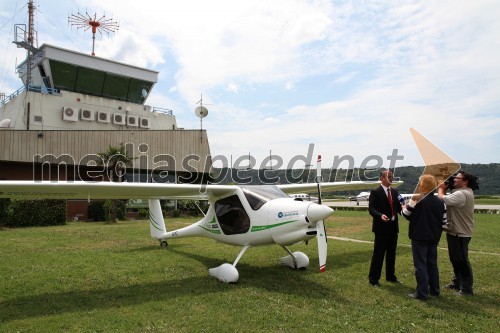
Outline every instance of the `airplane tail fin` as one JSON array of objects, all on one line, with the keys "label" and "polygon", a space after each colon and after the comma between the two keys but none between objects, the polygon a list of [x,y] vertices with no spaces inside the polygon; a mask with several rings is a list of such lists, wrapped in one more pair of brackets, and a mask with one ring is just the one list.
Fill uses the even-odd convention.
[{"label": "airplane tail fin", "polygon": [[166,227],[164,221],[159,199],[148,199],[149,206],[149,210],[150,228],[151,237],[158,239],[160,239],[165,236],[166,232]]}]

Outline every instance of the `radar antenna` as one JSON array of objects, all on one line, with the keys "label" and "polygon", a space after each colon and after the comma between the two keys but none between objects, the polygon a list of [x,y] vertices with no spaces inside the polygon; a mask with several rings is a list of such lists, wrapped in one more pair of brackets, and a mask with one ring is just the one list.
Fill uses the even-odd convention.
[{"label": "radar antenna", "polygon": [[204,141],[203,140],[202,131],[202,119],[208,115],[208,110],[207,108],[203,106],[203,99],[201,94],[201,100],[196,103],[201,105],[197,107],[196,106],[195,112],[196,116],[200,118],[200,142]]},{"label": "radar antenna", "polygon": [[86,12],[83,14],[79,12],[76,14],[70,14],[68,17],[68,24],[70,24],[77,27],[77,29],[82,29],[86,31],[92,28],[92,55],[95,56],[95,35],[98,31],[101,35],[104,33],[108,35],[108,36],[118,30],[119,30],[119,25],[117,21],[113,21],[113,18],[108,18],[104,15],[98,19],[96,13],[94,13],[93,17]]}]

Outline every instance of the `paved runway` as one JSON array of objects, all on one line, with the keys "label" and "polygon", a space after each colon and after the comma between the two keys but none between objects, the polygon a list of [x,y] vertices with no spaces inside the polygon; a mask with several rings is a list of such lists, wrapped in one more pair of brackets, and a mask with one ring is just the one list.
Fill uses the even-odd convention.
[{"label": "paved runway", "polygon": [[[330,201],[325,200],[322,204],[333,207],[368,207],[368,202],[366,201],[360,202],[358,205],[356,202],[352,201]],[[500,205],[475,205],[475,209],[483,209],[496,210],[500,211]]]}]

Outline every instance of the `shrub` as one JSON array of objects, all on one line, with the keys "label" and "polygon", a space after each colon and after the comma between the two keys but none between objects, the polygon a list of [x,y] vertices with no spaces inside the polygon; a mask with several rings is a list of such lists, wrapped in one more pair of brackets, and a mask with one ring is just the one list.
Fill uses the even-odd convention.
[{"label": "shrub", "polygon": [[98,221],[104,221],[105,219],[104,209],[103,204],[105,203],[101,201],[99,202],[94,202],[90,203],[87,209],[87,214],[89,219],[95,222]]},{"label": "shrub", "polygon": [[138,215],[138,219],[144,219],[148,218],[149,214],[148,209],[142,208],[140,210],[139,208]]},{"label": "shrub", "polygon": [[125,220],[126,218],[126,205],[127,201],[125,200],[115,200],[115,202],[116,216],[118,220]]},{"label": "shrub", "polygon": [[[107,200],[105,201],[92,202],[88,207],[87,212],[88,218],[95,222],[98,221],[106,221],[111,222],[117,219],[121,220],[125,220],[126,210],[126,200]],[[109,216],[105,215],[109,213]]]},{"label": "shrub", "polygon": [[116,210],[115,205],[113,200],[109,200],[109,199],[105,201],[103,205],[104,211],[105,221],[109,223],[114,222],[116,222]]},{"label": "shrub", "polygon": [[66,200],[48,199],[40,199],[24,200],[16,199],[11,201],[9,207],[7,225],[11,227],[49,226],[56,225],[64,225],[66,222]]},{"label": "shrub", "polygon": [[10,199],[6,198],[1,198],[0,201],[0,228],[4,225],[6,225],[7,219],[8,218],[7,214],[10,203]]},{"label": "shrub", "polygon": [[200,209],[205,210],[208,208],[208,204],[206,201],[184,200],[179,200],[178,203],[178,209],[189,216],[200,216],[201,214]]}]

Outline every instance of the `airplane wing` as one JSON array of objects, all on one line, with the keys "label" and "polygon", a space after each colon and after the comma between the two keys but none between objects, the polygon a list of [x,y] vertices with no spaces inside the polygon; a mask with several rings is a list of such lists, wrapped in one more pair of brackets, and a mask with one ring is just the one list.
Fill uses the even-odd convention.
[{"label": "airplane wing", "polygon": [[[353,181],[349,182],[322,182],[321,185],[322,192],[345,191],[353,190],[374,189],[380,185],[380,181],[367,182],[359,181]],[[277,185],[283,192],[288,193],[297,193],[302,192],[309,193],[317,191],[317,183],[302,183],[300,184],[289,184]],[[394,181],[391,186],[396,188],[404,183],[401,181]]]},{"label": "airplane wing", "polygon": [[[237,185],[220,185],[212,184],[208,185],[194,184],[152,183],[82,182],[60,181],[0,181],[0,198],[7,198],[28,199],[35,198],[58,199],[148,199],[152,198],[165,199],[181,199],[206,200],[214,196],[222,196],[233,192]],[[369,182],[354,181],[350,182],[326,182],[321,184],[322,190],[326,192],[365,189],[370,189],[378,186],[380,182]],[[284,193],[313,192],[317,191],[317,183],[295,184],[277,185]],[[399,186],[403,182],[393,182],[393,187]]]},{"label": "airplane wing", "polygon": [[155,198],[162,199],[181,199],[204,200],[208,199],[212,196],[221,196],[227,193],[231,193],[238,186],[234,185],[211,185],[189,184],[157,183],[100,182],[34,181],[0,181],[0,198],[7,198],[28,199],[35,198],[58,199],[128,199],[132,198],[143,199]]}]

